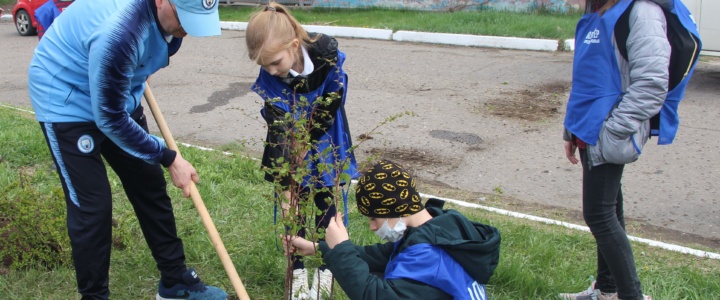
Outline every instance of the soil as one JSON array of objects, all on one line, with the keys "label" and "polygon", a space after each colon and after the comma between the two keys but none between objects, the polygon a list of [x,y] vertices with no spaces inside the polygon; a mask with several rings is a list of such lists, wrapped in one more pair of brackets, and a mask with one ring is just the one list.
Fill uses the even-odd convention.
[{"label": "soil", "polygon": [[569,90],[569,83],[563,82],[553,82],[539,85],[529,89],[525,89],[518,91],[503,91],[499,93],[500,97],[492,100],[485,104],[486,107],[490,114],[498,116],[529,121],[538,121],[548,119],[557,116],[563,103],[563,97]]}]

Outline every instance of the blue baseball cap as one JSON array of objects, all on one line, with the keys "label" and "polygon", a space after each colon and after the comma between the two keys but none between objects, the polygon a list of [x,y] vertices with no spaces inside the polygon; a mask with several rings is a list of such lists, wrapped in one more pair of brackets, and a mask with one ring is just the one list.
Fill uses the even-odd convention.
[{"label": "blue baseball cap", "polygon": [[220,24],[218,10],[218,0],[170,0],[176,7],[180,22],[183,28],[189,35],[198,37],[207,36],[216,36],[221,34]]}]

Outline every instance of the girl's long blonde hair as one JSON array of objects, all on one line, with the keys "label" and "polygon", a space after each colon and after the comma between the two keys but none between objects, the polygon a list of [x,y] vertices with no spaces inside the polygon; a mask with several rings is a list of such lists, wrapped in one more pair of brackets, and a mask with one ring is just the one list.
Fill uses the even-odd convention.
[{"label": "girl's long blonde hair", "polygon": [[[307,47],[309,43],[313,42],[306,31],[284,6],[275,2],[271,2],[261,10],[256,12],[251,16],[246,29],[246,42],[249,58],[262,66],[273,56],[283,50],[290,48],[294,39],[298,39],[303,47]],[[280,41],[274,42],[270,45],[265,45],[268,40]]]}]

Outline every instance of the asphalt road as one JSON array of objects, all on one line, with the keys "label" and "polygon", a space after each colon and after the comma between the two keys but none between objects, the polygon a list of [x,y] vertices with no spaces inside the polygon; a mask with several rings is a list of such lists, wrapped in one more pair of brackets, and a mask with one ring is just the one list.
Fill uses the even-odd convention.
[{"label": "asphalt road", "polygon": [[[561,134],[563,117],[571,76],[572,54],[443,46],[354,39],[339,39],[340,48],[347,53],[346,72],[350,75],[346,107],[354,141],[393,115],[411,111],[415,116],[403,116],[372,131],[356,153],[362,159],[372,153],[404,163],[423,181],[459,191],[490,194],[500,193],[531,205],[554,207],[576,213],[581,210],[581,166],[569,164],[564,156]],[[669,146],[648,145],[639,162],[627,166],[623,180],[626,215],[639,223],[670,232],[681,241],[683,236],[702,237],[715,251],[720,250],[720,210],[719,201],[720,163],[716,156],[720,138],[720,59],[702,57],[681,107],[681,127],[674,144]],[[265,133],[264,121],[259,118],[260,98],[249,90],[259,68],[247,59],[243,31],[223,31],[222,36],[210,38],[187,38],[181,51],[171,59],[171,65],[151,78],[153,92],[174,135],[180,141],[211,147],[232,143],[244,143],[248,154],[258,156]],[[11,22],[0,22],[0,104],[29,108],[26,72],[37,37],[19,37]]]}]

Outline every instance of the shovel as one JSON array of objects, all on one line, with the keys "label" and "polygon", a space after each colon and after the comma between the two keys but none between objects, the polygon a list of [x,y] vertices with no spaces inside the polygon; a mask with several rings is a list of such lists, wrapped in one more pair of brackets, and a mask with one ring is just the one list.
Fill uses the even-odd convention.
[{"label": "shovel", "polygon": [[[191,180],[190,185],[190,192],[192,200],[210,237],[212,243],[230,279],[232,285],[235,290],[237,295],[240,300],[250,300],[248,295],[225,247],[213,222],[195,184]],[[147,102],[159,128],[166,143],[169,149],[173,150],[180,153],[176,143],[167,125],[159,107],[151,91],[149,84],[147,82],[144,92],[144,96]]]}]

